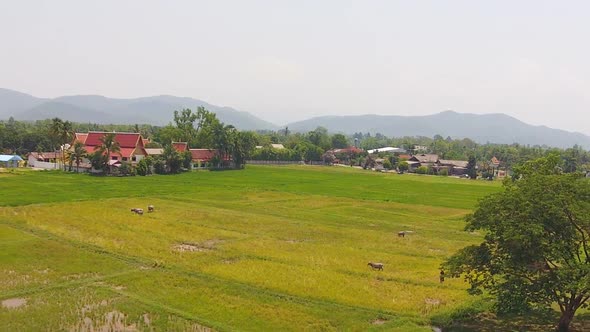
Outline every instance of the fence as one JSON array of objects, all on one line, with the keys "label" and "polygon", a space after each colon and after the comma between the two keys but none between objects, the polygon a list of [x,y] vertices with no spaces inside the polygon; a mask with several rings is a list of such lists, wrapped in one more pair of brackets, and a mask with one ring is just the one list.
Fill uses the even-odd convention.
[{"label": "fence", "polygon": [[61,163],[53,163],[49,162],[35,161],[34,164],[30,164],[31,167],[46,169],[60,169],[62,168]]},{"label": "fence", "polygon": [[271,160],[248,160],[247,159],[246,164],[261,165],[304,165],[302,164],[311,165],[324,165],[324,162],[320,161],[305,161],[307,162],[299,161],[293,161]]}]

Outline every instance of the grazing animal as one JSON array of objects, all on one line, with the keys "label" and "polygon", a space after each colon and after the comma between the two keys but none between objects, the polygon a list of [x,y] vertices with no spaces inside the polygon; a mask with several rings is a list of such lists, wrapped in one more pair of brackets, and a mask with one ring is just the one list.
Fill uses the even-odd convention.
[{"label": "grazing animal", "polygon": [[152,205],[148,205],[148,212],[154,212],[154,206]]},{"label": "grazing animal", "polygon": [[383,270],[384,264],[382,263],[378,263],[370,262],[367,264],[369,267],[370,265],[373,270]]},{"label": "grazing animal", "polygon": [[402,231],[398,232],[398,237],[405,237],[406,233],[405,231]]},{"label": "grazing animal", "polygon": [[131,212],[136,212],[137,208],[131,208]]},{"label": "grazing animal", "polygon": [[143,209],[141,209],[137,208],[137,210],[136,208],[134,212],[137,214],[142,215],[143,215],[144,212]]}]

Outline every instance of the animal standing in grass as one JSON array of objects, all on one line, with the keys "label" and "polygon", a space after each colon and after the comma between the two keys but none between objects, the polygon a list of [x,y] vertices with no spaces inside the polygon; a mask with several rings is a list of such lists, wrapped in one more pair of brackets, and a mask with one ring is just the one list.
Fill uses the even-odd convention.
[{"label": "animal standing in grass", "polygon": [[379,270],[383,271],[384,264],[382,263],[369,262],[367,265],[371,267],[374,270]]},{"label": "animal standing in grass", "polygon": [[154,212],[154,206],[152,205],[148,205],[148,213]]},{"label": "animal standing in grass", "polygon": [[402,231],[398,232],[398,237],[405,237],[406,233],[405,231]]},{"label": "animal standing in grass", "polygon": [[144,210],[139,208],[132,208],[131,211],[137,213],[135,214],[143,215]]}]

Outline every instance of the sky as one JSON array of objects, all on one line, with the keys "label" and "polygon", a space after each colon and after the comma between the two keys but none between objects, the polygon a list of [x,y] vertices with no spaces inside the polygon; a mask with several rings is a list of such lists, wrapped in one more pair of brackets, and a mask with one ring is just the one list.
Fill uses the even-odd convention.
[{"label": "sky", "polygon": [[493,1],[454,0],[358,1],[337,0],[197,1],[102,0],[98,1],[24,1],[0,1],[0,86],[42,97],[82,94],[96,94],[118,98],[127,98],[166,94],[200,99],[219,106],[228,106],[248,112],[279,125],[315,116],[372,114],[395,115],[426,115],[448,110],[464,113],[506,113],[528,123],[590,134],[590,34],[590,1],[497,0]]}]

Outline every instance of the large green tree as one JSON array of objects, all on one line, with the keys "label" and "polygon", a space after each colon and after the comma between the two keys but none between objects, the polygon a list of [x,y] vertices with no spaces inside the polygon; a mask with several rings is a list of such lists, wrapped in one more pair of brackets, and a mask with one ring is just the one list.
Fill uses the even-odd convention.
[{"label": "large green tree", "polygon": [[243,168],[247,159],[251,156],[258,142],[256,135],[252,132],[236,132],[233,138],[234,140],[232,155],[233,160],[235,168]]},{"label": "large green tree", "polygon": [[181,135],[177,139],[182,142],[189,142],[196,137],[196,130],[194,124],[198,117],[197,113],[193,113],[190,109],[184,109],[180,111],[174,111],[174,122],[178,130],[177,134]]},{"label": "large green tree", "polygon": [[348,139],[342,134],[336,134],[332,136],[331,140],[332,144],[332,148],[337,149],[341,149],[346,148],[349,146]]},{"label": "large green tree", "polygon": [[183,158],[179,152],[175,148],[168,144],[163,150],[161,157],[165,164],[165,172],[171,174],[175,174],[180,172],[183,162]]},{"label": "large green tree", "polygon": [[484,289],[497,296],[499,310],[512,313],[525,311],[533,307],[549,309],[556,303],[562,313],[557,326],[557,331],[568,331],[577,309],[588,306],[590,296],[590,183],[578,174],[562,174],[559,155],[550,156],[529,162],[518,168],[519,176],[505,182],[503,191],[482,199],[475,212],[466,218],[468,231],[485,231],[484,243],[464,248],[448,260],[443,266],[454,277],[463,276],[471,285],[471,291],[478,292]]}]

